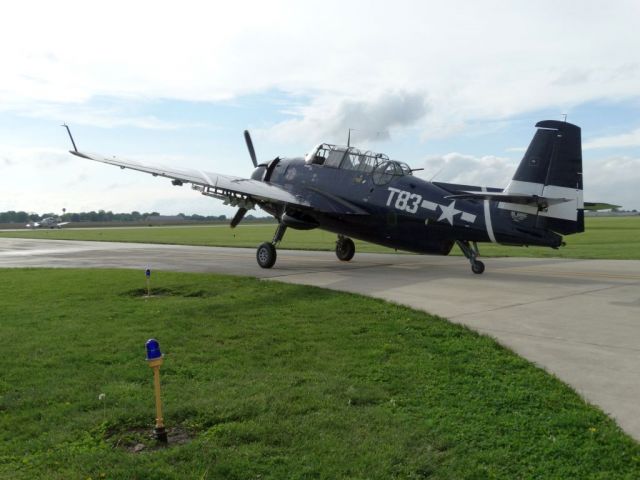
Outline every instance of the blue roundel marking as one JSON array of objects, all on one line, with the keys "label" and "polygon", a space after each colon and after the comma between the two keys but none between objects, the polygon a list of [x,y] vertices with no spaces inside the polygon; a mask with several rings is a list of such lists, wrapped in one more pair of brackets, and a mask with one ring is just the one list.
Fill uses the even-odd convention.
[{"label": "blue roundel marking", "polygon": [[154,339],[149,339],[145,344],[147,355],[146,360],[153,360],[162,357],[162,354],[159,345],[158,341]]},{"label": "blue roundel marking", "polygon": [[151,271],[148,267],[145,271],[145,275],[148,279],[149,278],[151,274]]}]

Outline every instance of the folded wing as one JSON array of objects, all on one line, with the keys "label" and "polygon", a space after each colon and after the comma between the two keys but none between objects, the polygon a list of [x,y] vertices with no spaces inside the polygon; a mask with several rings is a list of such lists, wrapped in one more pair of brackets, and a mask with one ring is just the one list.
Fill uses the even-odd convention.
[{"label": "folded wing", "polygon": [[143,164],[135,161],[103,156],[98,154],[70,150],[70,153],[76,156],[120,167],[139,171],[176,180],[180,182],[189,183],[206,189],[210,191],[211,196],[219,196],[223,198],[235,194],[243,195],[249,197],[255,201],[273,201],[303,206],[309,206],[308,202],[277,186],[254,180],[191,169],[177,169]]},{"label": "folded wing", "polygon": [[252,208],[257,204],[282,204],[295,207],[301,210],[309,209],[320,212],[346,214],[368,215],[367,212],[345,200],[319,191],[305,189],[298,192],[291,192],[279,186],[261,181],[191,169],[178,169],[144,164],[136,161],[103,156],[99,154],[70,150],[73,155],[83,158],[138,171],[172,179],[177,186],[183,183],[191,183],[195,189],[205,195],[213,197],[244,210]]}]

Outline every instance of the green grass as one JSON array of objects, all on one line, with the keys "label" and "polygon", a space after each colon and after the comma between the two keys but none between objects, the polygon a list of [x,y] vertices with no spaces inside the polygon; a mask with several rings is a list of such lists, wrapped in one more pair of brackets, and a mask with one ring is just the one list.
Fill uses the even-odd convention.
[{"label": "green grass", "polygon": [[[436,317],[376,300],[309,287],[223,276],[156,272],[152,282],[158,297],[143,299],[144,281],[138,271],[0,269],[2,317],[0,324],[0,477],[10,479],[126,478],[155,479],[179,478],[260,479],[303,478],[430,478],[434,479],[535,478],[640,478],[640,446],[622,432],[603,412],[584,403],[569,387],[487,338]],[[150,432],[154,417],[151,372],[144,359],[144,342],[151,336],[159,339],[165,354],[162,377],[166,424],[191,436],[189,442],[155,450],[145,432]],[[139,442],[149,446],[140,453],[132,453],[128,447]]]},{"label": "green grass", "polygon": [[[151,227],[129,228],[39,230],[26,230],[15,232],[0,231],[0,237],[10,237],[56,239],[134,242],[236,247],[247,247],[254,248],[261,243],[271,239],[275,229],[275,225],[242,225],[233,230],[227,226]],[[640,259],[640,216],[634,217],[590,217],[586,219],[586,232],[564,237],[567,245],[557,250],[538,247],[508,247],[484,243],[480,246],[482,256],[489,257],[505,256],[616,259]],[[335,246],[335,235],[321,230],[299,231],[288,229],[280,248],[315,250],[332,250]],[[356,241],[357,252],[393,252],[394,250],[364,242]],[[461,255],[456,246],[451,253]]]}]

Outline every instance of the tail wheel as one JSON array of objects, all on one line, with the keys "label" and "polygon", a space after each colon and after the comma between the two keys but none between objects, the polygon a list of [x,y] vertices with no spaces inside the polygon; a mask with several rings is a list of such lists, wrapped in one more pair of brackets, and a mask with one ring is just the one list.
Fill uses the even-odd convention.
[{"label": "tail wheel", "polygon": [[336,255],[339,260],[344,261],[350,261],[353,257],[355,253],[355,247],[354,242],[349,238],[343,237],[339,238],[336,244]]},{"label": "tail wheel", "polygon": [[273,244],[267,242],[263,242],[258,248],[256,254],[257,263],[258,263],[260,267],[267,269],[273,267],[276,261],[277,256],[276,249]]},{"label": "tail wheel", "polygon": [[454,240],[460,248],[464,255],[469,261],[471,265],[472,272],[475,274],[481,274],[485,271],[485,266],[483,262],[478,260],[479,252],[476,242],[472,242],[472,244],[466,240]]}]

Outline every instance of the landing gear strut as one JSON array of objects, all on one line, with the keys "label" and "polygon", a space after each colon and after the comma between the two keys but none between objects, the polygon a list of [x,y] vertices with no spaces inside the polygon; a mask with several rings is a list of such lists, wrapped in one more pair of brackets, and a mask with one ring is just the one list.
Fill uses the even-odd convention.
[{"label": "landing gear strut", "polygon": [[336,244],[336,255],[339,260],[344,261],[350,261],[353,257],[355,253],[355,246],[353,241],[349,238],[339,234]]},{"label": "landing gear strut", "polygon": [[485,266],[483,262],[477,259],[479,252],[476,242],[471,243],[470,245],[469,241],[463,240],[456,240],[457,245],[458,245],[465,256],[470,262],[472,272],[476,274],[481,274],[485,271]]},{"label": "landing gear strut", "polygon": [[267,269],[273,267],[277,258],[276,246],[282,239],[287,228],[285,225],[279,224],[274,235],[272,242],[263,242],[258,248],[256,252],[256,259],[260,267]]}]

